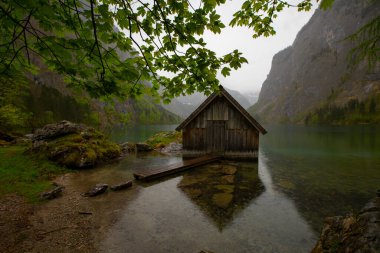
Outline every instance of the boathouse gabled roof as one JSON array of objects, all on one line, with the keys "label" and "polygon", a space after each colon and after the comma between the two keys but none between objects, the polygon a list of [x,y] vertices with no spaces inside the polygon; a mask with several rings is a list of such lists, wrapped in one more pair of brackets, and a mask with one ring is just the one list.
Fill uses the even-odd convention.
[{"label": "boathouse gabled roof", "polygon": [[199,115],[199,113],[203,111],[214,99],[218,97],[218,95],[224,96],[237,110],[238,111],[247,119],[249,123],[261,133],[265,135],[267,131],[245,110],[222,86],[219,86],[220,91],[219,92],[215,92],[211,95],[192,113],[175,129],[179,131],[186,127],[189,123]]}]

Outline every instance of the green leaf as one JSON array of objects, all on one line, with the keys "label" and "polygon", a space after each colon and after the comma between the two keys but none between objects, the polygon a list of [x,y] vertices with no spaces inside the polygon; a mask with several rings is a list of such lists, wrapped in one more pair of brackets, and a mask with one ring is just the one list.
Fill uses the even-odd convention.
[{"label": "green leaf", "polygon": [[230,71],[231,69],[227,67],[224,67],[221,72],[224,77],[229,76],[230,75]]}]

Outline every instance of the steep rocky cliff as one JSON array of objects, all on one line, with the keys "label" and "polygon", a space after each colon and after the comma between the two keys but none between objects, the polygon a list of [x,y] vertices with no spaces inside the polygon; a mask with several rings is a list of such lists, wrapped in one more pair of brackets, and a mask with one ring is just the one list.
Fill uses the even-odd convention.
[{"label": "steep rocky cliff", "polygon": [[[358,110],[358,113],[371,110],[372,113],[380,111],[380,105],[376,106],[376,102],[380,102],[380,65],[376,66],[370,70],[365,62],[361,62],[352,68],[348,60],[348,54],[355,45],[352,41],[344,39],[354,33],[365,24],[380,14],[380,1],[336,0],[332,9],[324,11],[318,8],[307,24],[301,29],[292,45],[276,54],[273,58],[270,72],[262,86],[258,101],[249,111],[263,122],[278,123],[304,123],[305,119],[317,121],[324,112],[331,113],[329,108],[346,108],[350,101],[357,102],[351,109]],[[317,118],[314,113],[320,113]],[[369,100],[373,100],[371,106]]]}]

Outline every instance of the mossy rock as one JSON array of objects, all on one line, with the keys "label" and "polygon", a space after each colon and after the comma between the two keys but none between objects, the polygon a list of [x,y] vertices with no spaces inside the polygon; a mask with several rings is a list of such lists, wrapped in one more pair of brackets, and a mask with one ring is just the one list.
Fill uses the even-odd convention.
[{"label": "mossy rock", "polygon": [[149,145],[153,148],[163,148],[169,144],[173,142],[180,143],[182,143],[182,136],[181,132],[175,131],[168,131],[164,132],[160,132],[150,137],[146,142]]},{"label": "mossy rock", "polygon": [[[70,123],[64,122],[70,125],[70,131],[63,132],[63,134],[56,134],[50,129],[57,129],[53,126],[49,125],[49,130],[46,138],[43,137],[43,130],[38,130],[39,136],[33,140],[31,151],[35,153],[39,153],[44,155],[51,160],[61,165],[71,168],[83,168],[92,167],[98,164],[115,158],[121,155],[121,150],[120,146],[105,139],[104,135],[92,128],[81,125],[77,128],[74,123],[68,122]],[[75,131],[76,128],[79,131]]]}]

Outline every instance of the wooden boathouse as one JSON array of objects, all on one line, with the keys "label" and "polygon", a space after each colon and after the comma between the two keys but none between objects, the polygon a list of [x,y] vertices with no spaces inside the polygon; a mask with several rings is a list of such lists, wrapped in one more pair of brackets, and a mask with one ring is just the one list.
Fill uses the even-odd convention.
[{"label": "wooden boathouse", "polygon": [[258,154],[259,140],[259,134],[265,134],[266,130],[221,86],[219,92],[215,92],[210,96],[187,118],[175,129],[178,131],[182,130],[183,140],[183,157],[194,157],[207,154],[222,156],[226,158],[257,158]]}]

